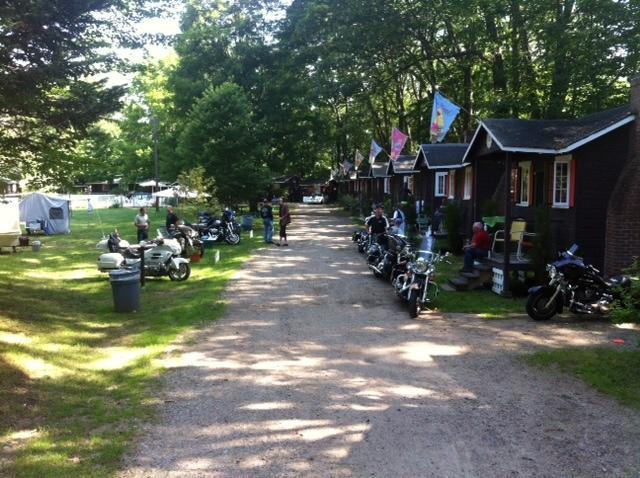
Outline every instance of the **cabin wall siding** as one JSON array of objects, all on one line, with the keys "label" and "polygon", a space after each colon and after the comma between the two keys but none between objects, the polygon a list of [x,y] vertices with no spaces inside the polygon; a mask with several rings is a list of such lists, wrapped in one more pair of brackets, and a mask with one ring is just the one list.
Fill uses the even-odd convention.
[{"label": "cabin wall siding", "polygon": [[[626,162],[629,152],[629,127],[622,127],[605,136],[593,141],[576,151],[573,156],[576,162],[575,195],[576,224],[575,241],[580,247],[580,255],[589,263],[600,269],[604,268],[606,230],[607,226],[607,212],[609,201]],[[640,213],[636,212],[639,217]]]}]

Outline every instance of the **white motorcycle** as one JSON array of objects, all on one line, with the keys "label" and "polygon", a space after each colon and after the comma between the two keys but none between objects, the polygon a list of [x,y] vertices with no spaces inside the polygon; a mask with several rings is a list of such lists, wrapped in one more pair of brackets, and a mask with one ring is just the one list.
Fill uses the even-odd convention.
[{"label": "white motorcycle", "polygon": [[97,243],[96,248],[105,252],[98,259],[98,271],[105,272],[125,268],[140,268],[142,263],[141,256],[144,250],[144,275],[157,277],[168,276],[173,281],[184,281],[188,279],[191,273],[191,265],[188,259],[180,257],[182,250],[180,244],[176,239],[162,238],[144,242],[137,246],[131,246],[128,241],[121,239],[117,231]]}]

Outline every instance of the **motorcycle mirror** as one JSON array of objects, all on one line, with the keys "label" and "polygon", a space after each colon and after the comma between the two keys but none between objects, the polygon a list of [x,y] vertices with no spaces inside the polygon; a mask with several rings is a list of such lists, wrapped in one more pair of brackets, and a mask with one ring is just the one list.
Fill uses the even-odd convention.
[{"label": "motorcycle mirror", "polygon": [[573,255],[577,252],[578,248],[577,244],[573,244],[569,249],[567,252],[571,255]]}]

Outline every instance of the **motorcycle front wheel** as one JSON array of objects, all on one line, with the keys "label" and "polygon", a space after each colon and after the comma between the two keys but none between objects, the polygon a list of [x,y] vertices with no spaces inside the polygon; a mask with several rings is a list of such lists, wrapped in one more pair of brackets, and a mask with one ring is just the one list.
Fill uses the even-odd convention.
[{"label": "motorcycle front wheel", "polygon": [[187,280],[190,276],[191,272],[191,265],[188,263],[180,263],[177,269],[172,269],[174,268],[169,269],[169,276],[172,281],[183,281]]},{"label": "motorcycle front wheel", "polygon": [[241,239],[241,236],[237,233],[233,232],[225,236],[225,240],[228,244],[232,245],[236,245],[240,243]]},{"label": "motorcycle front wheel", "polygon": [[409,314],[411,318],[416,318],[419,316],[422,307],[420,303],[419,298],[421,295],[421,291],[418,289],[411,289],[409,292]]},{"label": "motorcycle front wheel", "polygon": [[550,288],[543,288],[529,295],[526,305],[527,314],[533,319],[537,321],[549,320],[556,314],[557,308],[557,301],[555,301],[551,304],[547,305],[555,290]]}]

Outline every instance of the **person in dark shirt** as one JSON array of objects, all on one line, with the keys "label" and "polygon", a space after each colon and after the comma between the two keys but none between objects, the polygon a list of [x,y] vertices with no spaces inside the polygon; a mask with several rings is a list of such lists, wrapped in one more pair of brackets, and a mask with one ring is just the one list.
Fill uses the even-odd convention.
[{"label": "person in dark shirt", "polygon": [[268,244],[273,244],[273,239],[272,241],[273,233],[273,212],[272,207],[270,202],[265,198],[261,209],[261,216],[263,220],[264,232],[264,242]]},{"label": "person in dark shirt", "polygon": [[378,204],[375,208],[374,215],[368,217],[365,221],[369,234],[381,234],[387,232],[390,226],[388,219],[384,215],[382,206]]},{"label": "person in dark shirt", "polygon": [[178,216],[174,213],[173,207],[169,206],[167,209],[166,223],[166,229],[168,230],[175,229],[177,224],[179,220]]},{"label": "person in dark shirt", "polygon": [[464,266],[462,270],[464,272],[469,272],[473,271],[473,264],[475,259],[480,258],[486,258],[491,247],[491,240],[486,231],[485,231],[481,222],[477,222],[473,224],[473,234],[471,244],[465,247]]}]

